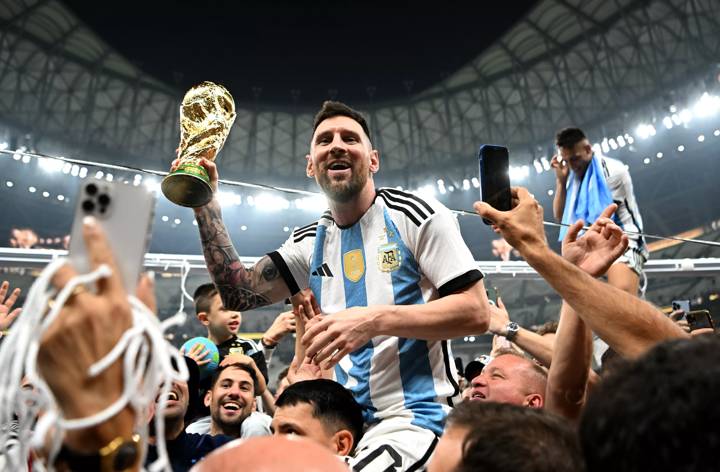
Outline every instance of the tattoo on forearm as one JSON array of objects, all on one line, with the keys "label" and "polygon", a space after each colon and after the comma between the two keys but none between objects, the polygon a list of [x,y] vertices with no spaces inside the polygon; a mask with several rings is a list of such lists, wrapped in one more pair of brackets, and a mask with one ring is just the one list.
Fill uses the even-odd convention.
[{"label": "tattoo on forearm", "polygon": [[273,262],[267,256],[260,259],[255,267],[246,269],[241,262],[225,226],[222,220],[221,210],[217,202],[212,202],[196,214],[204,255],[209,273],[219,292],[226,308],[240,311],[268,305],[273,302],[269,294],[278,282],[279,273]]}]

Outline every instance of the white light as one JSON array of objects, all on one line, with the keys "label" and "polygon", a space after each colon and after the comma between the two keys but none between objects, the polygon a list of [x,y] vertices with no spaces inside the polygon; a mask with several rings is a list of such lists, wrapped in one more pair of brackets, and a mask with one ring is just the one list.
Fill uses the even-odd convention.
[{"label": "white light", "polygon": [[175,218],[174,220],[174,224],[177,225],[181,224],[181,220],[179,218]]},{"label": "white light", "polygon": [[231,191],[219,191],[217,194],[217,198],[221,206],[240,205],[242,201],[241,196]]},{"label": "white light", "polygon": [[463,182],[462,186],[463,190],[468,190],[470,187],[470,183],[469,179],[464,179]]},{"label": "white light", "polygon": [[19,153],[17,152],[13,154],[13,158],[14,160],[18,160],[22,159],[22,155]]},{"label": "white light", "polygon": [[284,232],[289,232],[289,228],[288,226],[284,226],[283,229]]},{"label": "white light", "polygon": [[147,178],[143,183],[144,186],[151,192],[158,194],[161,190],[161,186],[160,182],[153,178]]},{"label": "white light", "polygon": [[537,174],[539,174],[543,172],[543,168],[541,162],[536,159],[534,160],[533,161],[533,165]]},{"label": "white light", "polygon": [[703,135],[699,135],[697,139],[699,143],[700,142],[704,142],[705,138],[705,136]]},{"label": "white light", "polygon": [[680,112],[679,116],[681,121],[686,124],[690,122],[693,116],[692,115],[691,111],[688,109],[684,109]]},{"label": "white light", "polygon": [[84,167],[81,167],[79,173],[79,177],[83,179],[87,177],[88,171],[88,169]]},{"label": "white light", "polygon": [[31,193],[35,193],[37,189],[33,186],[30,186],[28,189],[29,192]]},{"label": "white light", "polygon": [[660,159],[663,157],[663,153],[662,152],[658,152],[656,155],[657,158]]},{"label": "white light", "polygon": [[418,196],[425,198],[434,198],[435,194],[435,191],[434,186],[430,185],[426,185],[417,189],[415,192]]},{"label": "white light", "polygon": [[469,337],[466,336],[463,338],[464,342],[468,342]]},{"label": "white light", "polygon": [[720,136],[720,129],[716,129],[715,131],[714,129],[713,135],[717,137]]},{"label": "white light", "polygon": [[70,175],[77,177],[79,174],[80,169],[78,165],[72,165],[71,172],[70,170]]},{"label": "white light", "polygon": [[143,176],[139,174],[135,174],[134,179],[135,180],[142,180]]},{"label": "white light", "polygon": [[62,171],[65,165],[63,161],[56,159],[52,159],[42,157],[38,159],[38,165],[40,169],[46,172],[58,172]]},{"label": "white light", "polygon": [[618,149],[618,145],[615,140],[614,138],[610,138],[608,141],[609,144],[612,149],[614,150]]},{"label": "white light", "polygon": [[46,198],[48,198],[50,196],[49,192],[45,191],[43,193],[42,191],[42,196]]},{"label": "white light", "polygon": [[28,164],[31,160],[31,156],[27,154],[26,154],[22,156],[22,162],[26,164]]},{"label": "white light", "polygon": [[107,173],[105,177],[108,182],[112,182],[114,177],[113,176],[111,173]]},{"label": "white light", "polygon": [[401,186],[396,186],[396,189],[402,191],[405,189]]},{"label": "white light", "polygon": [[592,149],[595,154],[601,154],[602,148],[601,144],[599,143],[595,143],[592,145]]},{"label": "white light", "polygon": [[677,148],[677,149],[679,152],[683,152],[685,149],[684,145],[679,145]]},{"label": "white light", "polygon": [[196,220],[193,220],[192,223],[194,226],[198,226],[198,224]]},{"label": "white light", "polygon": [[609,146],[607,138],[604,138],[600,145],[603,153],[608,153],[610,149]]},{"label": "white light", "polygon": [[654,126],[650,124],[640,124],[636,129],[635,133],[638,138],[642,139],[646,139],[656,134],[656,130]]},{"label": "white light", "polygon": [[553,189],[549,189],[547,192],[548,195],[551,196],[554,194],[554,190]]},{"label": "white light", "polygon": [[551,165],[549,161],[546,157],[542,157],[541,159],[541,163],[543,168],[545,171],[549,171],[551,169]]},{"label": "white light", "polygon": [[444,181],[442,179],[438,179],[436,183],[437,183],[438,186],[444,186]]},{"label": "white light", "polygon": [[57,200],[62,201],[66,200],[64,199],[66,198],[62,195],[58,195],[57,198]]},{"label": "white light", "polygon": [[674,127],[672,119],[670,116],[665,116],[662,121],[664,126],[668,129],[672,129],[673,125]]},{"label": "white light", "polygon": [[14,185],[15,184],[11,181],[6,181],[6,186],[10,188],[12,188]]},{"label": "white light", "polygon": [[439,187],[439,190],[440,194],[444,194],[443,195],[447,193],[447,192],[444,186],[443,187]]},{"label": "white light", "polygon": [[476,340],[475,336],[470,336],[469,339],[470,342],[475,342]]},{"label": "white light", "polygon": [[247,230],[247,226],[243,225],[242,225],[240,229],[243,231],[246,231]]},{"label": "white light", "polygon": [[450,192],[454,192],[455,188],[453,185],[450,185],[448,188],[448,189]]},{"label": "white light", "polygon": [[624,137],[621,135],[616,138],[619,147],[623,147],[626,145],[626,141]]},{"label": "white light", "polygon": [[290,205],[288,200],[280,196],[267,193],[262,193],[255,197],[255,207],[261,210],[270,212],[274,212],[288,209]]},{"label": "white light", "polygon": [[169,217],[165,215],[163,215],[162,218],[161,218],[163,222],[165,222],[169,221]]},{"label": "white light", "polygon": [[681,116],[676,113],[674,113],[671,117],[672,122],[676,125],[680,125],[682,123],[682,119],[679,117]]},{"label": "white light", "polygon": [[634,142],[634,138],[630,135],[626,133],[625,136],[625,138],[628,144],[633,144]]},{"label": "white light", "polygon": [[478,188],[479,188],[480,184],[478,179],[477,177],[473,177],[471,180],[473,187]]},{"label": "white light", "polygon": [[529,166],[525,165],[519,167],[511,166],[509,168],[509,176],[511,181],[515,180],[516,181],[521,181],[529,176]]},{"label": "white light", "polygon": [[644,163],[645,164],[649,164],[651,161],[651,159],[647,157],[646,158],[645,157],[643,161]]},{"label": "white light", "polygon": [[301,198],[294,201],[296,208],[307,211],[317,212],[321,212],[327,208],[327,202],[324,196],[320,195],[310,196]]},{"label": "white light", "polygon": [[713,95],[709,95],[706,91],[698,101],[695,105],[693,109],[695,115],[699,117],[708,117],[713,115],[717,113],[720,108],[720,97]]},{"label": "white light", "polygon": [[251,195],[250,195],[246,197],[246,203],[251,207],[255,205],[255,198]]},{"label": "white light", "polygon": [[677,106],[675,105],[671,105],[669,108],[669,110],[672,114],[673,113],[677,112]]},{"label": "white light", "polygon": [[4,150],[8,148],[8,143],[4,141],[2,142],[0,142],[0,150]]}]

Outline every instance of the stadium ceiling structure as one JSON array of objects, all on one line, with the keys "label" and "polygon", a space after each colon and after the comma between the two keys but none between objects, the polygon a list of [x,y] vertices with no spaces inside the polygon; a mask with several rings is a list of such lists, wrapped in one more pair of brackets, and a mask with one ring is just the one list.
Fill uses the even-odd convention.
[{"label": "stadium ceiling structure", "polygon": [[[383,157],[382,181],[411,188],[432,177],[459,178],[476,172],[474,155],[480,143],[500,143],[509,146],[515,163],[528,163],[535,157],[546,156],[556,128],[573,124],[594,132],[621,132],[637,113],[668,105],[673,90],[697,91],[698,84],[716,84],[720,54],[720,3],[713,0],[543,0],[509,31],[475,59],[437,85],[401,100],[373,104],[371,89],[366,104],[355,104],[370,117],[373,141]],[[75,157],[160,170],[167,169],[178,142],[178,110],[183,91],[153,79],[110,48],[58,0],[4,0],[0,5],[0,122],[26,137],[38,151],[51,153],[60,146]],[[266,183],[297,182],[303,177],[313,111],[290,104],[282,109],[258,103],[237,103],[238,116],[220,160],[223,177]]]}]

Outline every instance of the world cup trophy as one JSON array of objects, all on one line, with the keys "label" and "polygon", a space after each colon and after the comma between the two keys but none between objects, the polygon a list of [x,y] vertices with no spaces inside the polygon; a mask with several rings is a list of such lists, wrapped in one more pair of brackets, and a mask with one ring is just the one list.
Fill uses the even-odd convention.
[{"label": "world cup trophy", "polygon": [[166,198],[176,204],[188,207],[199,207],[208,203],[212,198],[212,192],[207,171],[200,164],[200,159],[205,158],[214,161],[225,141],[236,117],[234,100],[230,94],[223,86],[207,81],[191,88],[184,97],[180,109],[180,120],[181,138],[178,150],[179,167],[163,179],[161,189]]}]

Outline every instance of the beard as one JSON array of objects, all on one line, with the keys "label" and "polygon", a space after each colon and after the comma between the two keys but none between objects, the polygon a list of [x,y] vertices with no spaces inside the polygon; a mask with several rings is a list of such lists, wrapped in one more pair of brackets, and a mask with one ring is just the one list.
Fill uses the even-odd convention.
[{"label": "beard", "polygon": [[368,180],[368,176],[361,172],[357,172],[353,171],[349,180],[334,180],[329,177],[327,173],[322,173],[318,175],[317,182],[327,197],[331,200],[341,203],[347,203],[360,194]]}]

